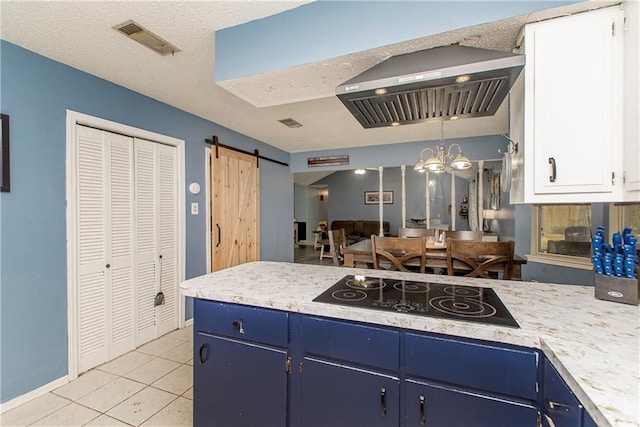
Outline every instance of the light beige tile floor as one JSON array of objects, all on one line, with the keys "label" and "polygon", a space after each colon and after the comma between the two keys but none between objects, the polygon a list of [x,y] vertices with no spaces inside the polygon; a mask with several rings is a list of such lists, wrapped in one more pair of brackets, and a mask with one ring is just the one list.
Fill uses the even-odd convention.
[{"label": "light beige tile floor", "polygon": [[0,415],[0,427],[47,426],[51,427],[68,426],[166,426],[179,427],[192,425],[193,374],[192,347],[193,328],[189,327],[171,332],[120,357],[86,372],[73,381]]}]

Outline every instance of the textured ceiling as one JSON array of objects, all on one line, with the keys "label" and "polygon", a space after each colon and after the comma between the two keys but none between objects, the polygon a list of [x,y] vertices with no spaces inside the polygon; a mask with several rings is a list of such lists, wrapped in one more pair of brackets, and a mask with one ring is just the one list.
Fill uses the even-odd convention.
[{"label": "textured ceiling", "polygon": [[[15,1],[2,0],[0,7],[0,38],[25,48],[217,123],[289,152],[296,152],[405,142],[439,138],[440,127],[436,122],[370,130],[363,129],[335,96],[335,86],[391,56],[452,43],[508,51],[515,46],[519,31],[525,23],[615,3],[611,2],[587,2],[383,47],[311,64],[226,82],[223,87],[214,84],[214,31],[281,12],[308,2],[302,1]],[[117,33],[110,27],[132,19],[183,50],[174,56],[163,57]],[[505,133],[509,130],[506,101],[493,117],[459,120],[447,130],[447,138]],[[301,128],[287,128],[276,120],[291,117],[303,124]]]}]

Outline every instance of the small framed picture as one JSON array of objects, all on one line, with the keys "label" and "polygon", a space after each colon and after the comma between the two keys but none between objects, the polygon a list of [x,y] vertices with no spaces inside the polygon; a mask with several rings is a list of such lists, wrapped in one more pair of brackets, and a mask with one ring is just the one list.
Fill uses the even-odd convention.
[{"label": "small framed picture", "polygon": [[0,114],[0,125],[1,129],[0,142],[0,191],[5,192],[10,192],[10,168],[9,145],[9,116],[4,114]]},{"label": "small framed picture", "polygon": [[[366,191],[364,194],[364,204],[379,204],[380,198],[380,192],[376,191]],[[382,191],[382,198],[383,204],[393,204],[393,191]]]}]

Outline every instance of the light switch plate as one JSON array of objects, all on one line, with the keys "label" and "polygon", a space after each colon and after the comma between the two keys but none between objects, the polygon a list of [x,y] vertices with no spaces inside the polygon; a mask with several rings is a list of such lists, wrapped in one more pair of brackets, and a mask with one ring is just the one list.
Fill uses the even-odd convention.
[{"label": "light switch plate", "polygon": [[199,213],[199,205],[197,202],[193,202],[192,204],[191,202],[191,214],[194,215],[198,215]]}]

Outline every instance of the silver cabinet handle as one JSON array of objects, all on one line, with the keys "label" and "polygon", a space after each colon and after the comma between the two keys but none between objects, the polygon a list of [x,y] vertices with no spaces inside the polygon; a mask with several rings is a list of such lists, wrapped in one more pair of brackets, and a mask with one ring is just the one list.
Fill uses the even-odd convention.
[{"label": "silver cabinet handle", "polygon": [[240,334],[244,334],[245,332],[243,328],[243,326],[242,321],[233,321],[232,323],[233,327],[237,329]]},{"label": "silver cabinet handle", "polygon": [[381,388],[380,396],[381,410],[381,414],[382,416],[386,416],[387,412],[386,401],[386,388],[382,387],[384,388]]},{"label": "silver cabinet handle", "polygon": [[570,405],[565,404],[553,401],[548,398],[545,398],[545,401],[549,409],[555,410],[557,409],[561,409],[567,412],[571,410],[572,406]]}]

